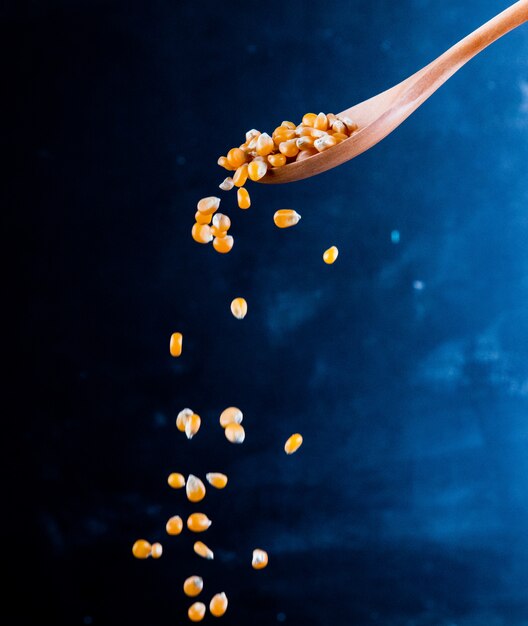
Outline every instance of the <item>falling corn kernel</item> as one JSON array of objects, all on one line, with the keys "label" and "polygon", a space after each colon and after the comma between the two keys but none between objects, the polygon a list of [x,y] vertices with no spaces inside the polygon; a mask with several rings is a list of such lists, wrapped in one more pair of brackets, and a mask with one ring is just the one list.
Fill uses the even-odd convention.
[{"label": "falling corn kernel", "polygon": [[244,442],[245,436],[245,430],[241,424],[231,423],[226,426],[225,431],[225,435],[228,440],[229,441],[234,444],[240,444]]},{"label": "falling corn kernel", "polygon": [[152,546],[149,542],[143,539],[139,539],[133,544],[132,551],[134,557],[138,559],[145,559],[149,557],[151,553]]},{"label": "falling corn kernel", "polygon": [[235,407],[228,407],[221,413],[220,418],[220,423],[223,428],[226,428],[229,424],[233,423],[240,424],[243,420],[243,413],[239,408]]},{"label": "falling corn kernel", "polygon": [[336,246],[332,246],[323,253],[323,259],[326,264],[333,264],[336,260],[338,256],[339,252],[337,247]]},{"label": "falling corn kernel", "polygon": [[199,502],[205,497],[206,491],[204,483],[197,477],[192,474],[190,474],[187,479],[186,486],[186,494],[189,501],[194,502]]},{"label": "falling corn kernel", "polygon": [[197,433],[200,428],[201,424],[201,419],[199,415],[194,413],[187,418],[185,426],[185,433],[188,439],[192,439],[195,434]]},{"label": "falling corn kernel", "polygon": [[185,487],[185,476],[180,473],[172,473],[168,476],[167,481],[170,487],[174,489],[179,489]]},{"label": "falling corn kernel", "polygon": [[232,177],[227,177],[219,184],[219,188],[225,191],[228,191],[232,189],[234,185],[234,182]]},{"label": "falling corn kernel", "polygon": [[214,595],[209,604],[209,609],[212,615],[216,617],[219,617],[224,615],[227,609],[228,603],[227,595],[223,592]]},{"label": "falling corn kernel", "polygon": [[210,242],[213,238],[210,227],[209,225],[196,222],[193,226],[191,231],[192,237],[195,241],[202,244],[206,244]]},{"label": "falling corn kernel", "polygon": [[267,552],[261,549],[254,549],[252,557],[252,567],[257,570],[265,568],[268,564],[268,556]]},{"label": "falling corn kernel", "polygon": [[268,167],[266,161],[257,161],[255,160],[250,163],[248,167],[248,172],[249,178],[253,181],[257,181],[264,177],[267,171]]},{"label": "falling corn kernel", "polygon": [[246,162],[246,155],[244,151],[239,148],[232,148],[227,154],[227,160],[230,165],[235,168],[239,167]]},{"label": "falling corn kernel", "polygon": [[231,226],[231,222],[230,218],[226,215],[221,213],[217,213],[213,218],[212,222],[213,224],[213,229],[217,230],[212,232],[217,237],[219,232],[227,232]]},{"label": "falling corn kernel", "polygon": [[223,254],[229,252],[232,248],[234,244],[234,239],[231,235],[226,235],[222,237],[215,237],[213,241],[213,246],[216,251]]},{"label": "falling corn kernel", "polygon": [[233,174],[233,179],[234,185],[238,187],[242,187],[246,183],[248,176],[248,163],[244,163],[238,167],[234,175]]},{"label": "falling corn kernel", "polygon": [[244,187],[240,187],[237,192],[237,200],[239,208],[243,209],[247,209],[250,207],[251,203],[250,197],[248,191]]},{"label": "falling corn kernel", "polygon": [[195,214],[195,222],[201,225],[209,225],[212,219],[212,214],[210,214],[206,215],[197,211]]},{"label": "falling corn kernel", "polygon": [[157,559],[161,557],[163,552],[163,549],[161,544],[157,542],[153,544],[152,543],[151,554],[151,555],[153,559]]},{"label": "falling corn kernel", "polygon": [[300,434],[296,433],[290,436],[284,445],[284,449],[287,455],[292,454],[299,449],[303,442],[303,438]]},{"label": "falling corn kernel", "polygon": [[183,521],[181,517],[176,515],[170,518],[169,519],[166,524],[166,533],[172,536],[176,536],[182,532],[183,526]]},{"label": "falling corn kernel", "polygon": [[194,552],[203,558],[210,560],[214,559],[214,553],[207,545],[200,541],[194,543],[193,548]]},{"label": "falling corn kernel", "polygon": [[189,408],[185,408],[179,412],[176,421],[176,426],[179,431],[185,432],[185,427],[188,419],[194,412]]},{"label": "falling corn kernel", "polygon": [[245,299],[241,297],[237,297],[232,301],[230,306],[233,316],[238,319],[242,319],[246,316],[248,307],[247,308],[247,303]]},{"label": "falling corn kernel", "polygon": [[201,213],[205,215],[209,215],[214,213],[218,208],[221,202],[220,198],[213,196],[205,197],[199,200],[197,204],[197,210]]},{"label": "falling corn kernel", "polygon": [[286,228],[291,227],[295,225],[300,221],[301,217],[295,210],[287,209],[283,209],[276,211],[273,217],[275,225],[280,228]]},{"label": "falling corn kernel", "polygon": [[185,595],[190,597],[194,597],[200,594],[203,589],[203,581],[202,577],[195,575],[189,577],[184,581],[183,588]]},{"label": "falling corn kernel", "polygon": [[218,489],[222,489],[226,486],[228,481],[228,477],[224,474],[216,472],[208,473],[207,472],[206,477],[207,481],[214,487]]},{"label": "falling corn kernel", "polygon": [[204,617],[206,611],[206,607],[204,603],[199,602],[195,602],[188,610],[188,616],[191,621],[196,622],[201,621]]},{"label": "falling corn kernel", "polygon": [[187,528],[193,532],[203,532],[207,530],[211,526],[212,522],[207,516],[206,514],[200,513],[194,513],[188,516],[187,523]]},{"label": "falling corn kernel", "polygon": [[176,332],[171,335],[170,342],[170,352],[171,356],[175,357],[179,357],[182,353],[182,348],[183,336],[180,332]]}]

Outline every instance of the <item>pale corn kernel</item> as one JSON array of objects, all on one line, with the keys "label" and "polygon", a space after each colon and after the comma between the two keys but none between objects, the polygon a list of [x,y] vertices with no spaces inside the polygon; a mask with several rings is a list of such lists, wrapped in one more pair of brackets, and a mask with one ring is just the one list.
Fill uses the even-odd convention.
[{"label": "pale corn kernel", "polygon": [[203,589],[203,580],[201,576],[194,575],[187,578],[184,582],[183,586],[183,590],[186,595],[190,597],[194,597],[200,594]]},{"label": "pale corn kernel", "polygon": [[250,207],[251,203],[250,197],[248,191],[244,187],[240,187],[237,192],[237,199],[239,208],[243,209],[247,209]]},{"label": "pale corn kernel", "polygon": [[348,117],[347,116],[343,116],[339,118],[345,125],[350,134],[351,133],[352,133],[358,129],[358,125],[354,122]]},{"label": "pale corn kernel", "polygon": [[167,481],[170,487],[174,489],[179,489],[184,487],[186,482],[184,475],[180,473],[173,472],[168,476]]},{"label": "pale corn kernel", "polygon": [[219,197],[211,196],[209,197],[205,197],[199,200],[197,204],[197,210],[205,215],[213,214],[219,207],[221,201]]},{"label": "pale corn kernel", "polygon": [[211,526],[212,522],[207,516],[206,514],[200,513],[193,513],[188,516],[187,522],[187,526],[190,531],[195,532],[203,532],[207,530]]},{"label": "pale corn kernel", "polygon": [[192,439],[196,434],[199,430],[201,425],[201,419],[199,415],[194,413],[187,418],[185,426],[185,433],[188,439]]},{"label": "pale corn kernel", "polygon": [[223,428],[226,428],[229,424],[233,423],[240,424],[243,420],[243,413],[239,408],[235,407],[228,407],[221,413],[220,418],[220,423]]},{"label": "pale corn kernel", "polygon": [[268,159],[269,164],[273,167],[281,167],[285,165],[286,163],[286,156],[280,153],[276,154],[271,154],[267,157]]},{"label": "pale corn kernel", "polygon": [[295,225],[300,221],[301,217],[295,210],[287,209],[283,209],[276,211],[273,217],[275,225],[280,228],[286,228],[291,227]]},{"label": "pale corn kernel", "polygon": [[331,136],[339,143],[345,140],[349,138],[350,137],[346,134],[344,133],[335,133]]},{"label": "pale corn kernel", "polygon": [[204,603],[196,602],[190,606],[188,610],[188,615],[189,619],[193,622],[198,622],[203,620],[206,611],[206,607]]},{"label": "pale corn kernel", "polygon": [[214,228],[221,232],[222,231],[227,232],[231,225],[231,221],[228,216],[221,213],[217,213],[213,218],[213,228]]},{"label": "pale corn kernel", "polygon": [[228,604],[228,600],[226,594],[223,592],[214,595],[210,602],[209,607],[210,612],[213,616],[218,617],[223,616],[227,610]]},{"label": "pale corn kernel", "polygon": [[296,144],[296,139],[292,139],[281,143],[280,142],[279,149],[280,152],[287,157],[293,157],[297,155],[299,151],[299,149]]},{"label": "pale corn kernel", "polygon": [[258,181],[266,175],[268,167],[267,163],[265,161],[255,160],[249,164],[248,168],[248,172],[249,178],[253,181]]},{"label": "pale corn kernel", "polygon": [[186,490],[186,494],[189,501],[193,502],[197,502],[202,501],[206,494],[206,489],[204,483],[197,477],[191,474],[187,477]]},{"label": "pale corn kernel", "polygon": [[192,228],[192,236],[195,241],[202,244],[206,244],[210,242],[213,238],[211,231],[210,226],[206,224],[195,223]]},{"label": "pale corn kernel", "polygon": [[228,440],[229,441],[234,444],[240,444],[244,442],[245,436],[245,430],[241,424],[231,423],[226,426],[225,431],[225,435]]},{"label": "pale corn kernel", "polygon": [[218,165],[229,171],[233,171],[237,168],[231,166],[228,161],[227,157],[223,156],[220,156],[217,161]]},{"label": "pale corn kernel", "polygon": [[322,152],[329,148],[335,146],[337,142],[333,136],[329,135],[324,135],[326,136],[316,139],[314,143],[314,147],[320,152]]},{"label": "pale corn kernel", "polygon": [[301,150],[305,149],[312,148],[315,140],[312,136],[308,136],[307,135],[297,138],[296,143],[296,144],[300,151]]},{"label": "pale corn kernel", "polygon": [[248,142],[246,150],[251,154],[254,155],[256,154],[256,150],[258,138],[260,136],[255,136]]},{"label": "pale corn kernel", "polygon": [[308,136],[312,136],[312,132],[314,131],[313,127],[300,125],[301,126],[298,126],[295,132],[297,137]]},{"label": "pale corn kernel", "polygon": [[254,138],[258,137],[261,133],[256,129],[252,129],[248,131],[247,131],[245,137],[246,135],[246,142],[249,142]]},{"label": "pale corn kernel", "polygon": [[317,116],[313,124],[314,128],[319,130],[326,131],[328,128],[328,120],[326,114],[322,112],[320,112]]},{"label": "pale corn kernel", "polygon": [[265,568],[268,564],[268,556],[267,552],[261,549],[254,549],[252,557],[252,567],[255,569],[261,569]]},{"label": "pale corn kernel", "polygon": [[238,319],[242,319],[246,316],[248,308],[247,303],[245,299],[241,297],[236,297],[238,298],[233,299],[230,306],[231,311],[233,316]]},{"label": "pale corn kernel", "polygon": [[219,186],[219,188],[225,191],[229,191],[233,188],[234,184],[233,178],[229,177],[226,177]]},{"label": "pale corn kernel", "polygon": [[145,559],[149,557],[151,553],[152,546],[148,541],[143,539],[139,539],[133,544],[132,549],[132,553],[135,558],[140,559]]},{"label": "pale corn kernel", "polygon": [[289,129],[294,130],[295,130],[297,125],[290,121],[282,121],[280,125]]},{"label": "pale corn kernel", "polygon": [[185,408],[179,412],[176,421],[176,426],[179,431],[185,432],[185,427],[188,419],[194,412],[189,408]]},{"label": "pale corn kernel", "polygon": [[151,554],[151,555],[153,559],[157,559],[161,557],[163,552],[163,549],[161,544],[157,542],[153,544],[152,543]]},{"label": "pale corn kernel", "polygon": [[222,489],[226,486],[228,481],[228,477],[224,474],[216,472],[208,473],[207,472],[206,477],[207,481],[214,487],[218,489]]},{"label": "pale corn kernel", "polygon": [[183,526],[183,521],[181,517],[176,515],[171,517],[166,523],[166,533],[172,536],[176,536],[182,532]]},{"label": "pale corn kernel", "polygon": [[172,334],[170,340],[170,345],[169,347],[171,356],[175,357],[179,357],[182,353],[182,347],[183,337],[182,333],[176,332]]},{"label": "pale corn kernel", "polygon": [[227,154],[227,160],[230,165],[235,168],[239,167],[246,162],[246,155],[244,151],[236,147],[229,150]]},{"label": "pale corn kernel", "polygon": [[313,113],[307,113],[303,116],[302,120],[302,124],[305,126],[309,126],[313,127],[316,119],[317,119],[317,115]]},{"label": "pale corn kernel", "polygon": [[287,440],[284,446],[284,451],[289,455],[295,453],[299,449],[303,442],[303,437],[299,433],[295,433],[290,436]]},{"label": "pale corn kernel", "polygon": [[195,214],[195,222],[201,225],[206,225],[211,223],[212,218],[212,214],[205,215],[199,211],[198,210]]},{"label": "pale corn kernel", "polygon": [[337,118],[335,114],[331,113],[329,113],[325,115],[327,115],[327,119],[329,127],[332,127],[332,125]]},{"label": "pale corn kernel", "polygon": [[194,552],[203,558],[210,560],[214,559],[214,553],[207,545],[200,541],[194,543],[193,548]]},{"label": "pale corn kernel", "polygon": [[314,148],[308,148],[310,149],[301,150],[297,156],[295,161],[301,161],[308,158],[320,153]]},{"label": "pale corn kernel", "polygon": [[232,248],[234,244],[234,239],[232,236],[224,234],[222,237],[216,236],[213,241],[213,246],[216,251],[223,254],[229,252]]},{"label": "pale corn kernel", "polygon": [[347,132],[347,128],[343,121],[339,120],[341,119],[335,118],[337,119],[333,122],[331,127],[335,134],[336,133],[342,133],[346,134]]},{"label": "pale corn kernel", "polygon": [[326,264],[333,264],[337,258],[339,253],[338,249],[336,246],[332,246],[323,253],[323,259]]},{"label": "pale corn kernel", "polygon": [[259,156],[266,156],[270,154],[274,149],[274,143],[272,137],[266,133],[262,133],[258,138],[256,144],[256,151]]},{"label": "pale corn kernel", "polygon": [[233,177],[234,186],[241,187],[245,184],[248,177],[248,165],[249,164],[245,163],[238,167]]}]

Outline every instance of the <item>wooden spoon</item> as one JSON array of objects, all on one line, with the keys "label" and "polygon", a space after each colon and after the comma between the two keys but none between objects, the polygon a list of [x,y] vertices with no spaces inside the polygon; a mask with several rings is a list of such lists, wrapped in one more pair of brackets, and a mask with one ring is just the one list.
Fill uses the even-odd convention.
[{"label": "wooden spoon", "polygon": [[369,99],[355,105],[339,114],[348,117],[360,127],[350,138],[322,152],[299,162],[293,162],[282,167],[271,169],[259,182],[274,184],[292,182],[313,176],[335,167],[353,158],[372,147],[388,135],[408,117],[447,80],[468,61],[493,42],[528,20],[528,0],[520,0],[467,36],[429,64],[397,85]]}]

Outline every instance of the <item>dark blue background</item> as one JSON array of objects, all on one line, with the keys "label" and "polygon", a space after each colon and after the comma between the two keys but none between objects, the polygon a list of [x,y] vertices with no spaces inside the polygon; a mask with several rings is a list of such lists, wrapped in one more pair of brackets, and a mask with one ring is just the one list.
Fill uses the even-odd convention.
[{"label": "dark blue background", "polygon": [[[331,0],[327,2],[155,1],[30,2],[2,10],[3,38],[21,85],[16,145],[27,166],[9,213],[9,237],[18,243],[11,263],[17,274],[17,341],[26,385],[17,405],[24,436],[14,443],[16,485],[26,566],[20,581],[29,594],[10,623],[164,626],[185,623],[189,602],[180,589],[186,575],[204,574],[206,600],[223,589],[231,600],[225,625],[527,626],[528,615],[528,27],[521,27],[492,45],[462,69],[385,141],[355,160],[313,179],[285,186],[251,186],[252,208],[239,212],[232,194],[223,194],[222,209],[232,217],[235,248],[225,257],[190,240],[196,200],[215,192],[224,175],[215,162],[252,127],[270,131],[283,119],[298,121],[305,111],[337,112],[402,80],[508,5],[507,1]],[[229,487],[194,507],[164,482],[170,470],[202,475],[211,470],[229,474]],[[193,555],[190,532],[173,539],[164,534],[166,518],[198,509],[208,513],[214,524],[203,539],[216,551],[213,563]],[[217,421],[222,408],[241,406],[248,439],[240,448],[227,443]],[[203,429],[190,443],[174,427],[175,414],[187,405],[203,416]],[[129,551],[134,540],[140,536],[163,542],[166,551],[159,561],[136,562]],[[280,232],[271,221],[275,209],[293,207],[303,216],[296,228]],[[257,573],[248,565],[255,545],[269,550],[270,567]],[[281,451],[286,437],[297,430],[305,436],[304,447],[290,458]],[[177,329],[184,333],[184,355],[176,361],[168,355],[168,338]],[[229,312],[230,299],[241,294],[249,303],[248,317],[240,323]],[[332,244],[341,252],[335,266],[324,266],[320,254]]]}]

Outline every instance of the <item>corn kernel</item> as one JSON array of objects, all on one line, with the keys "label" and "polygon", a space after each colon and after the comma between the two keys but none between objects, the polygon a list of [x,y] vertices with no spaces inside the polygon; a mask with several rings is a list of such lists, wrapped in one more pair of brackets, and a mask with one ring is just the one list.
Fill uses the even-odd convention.
[{"label": "corn kernel", "polygon": [[219,617],[224,615],[227,609],[228,603],[227,595],[223,592],[214,595],[209,604],[209,609],[212,615],[216,617]]},{"label": "corn kernel", "polygon": [[332,246],[323,253],[323,259],[326,264],[333,264],[337,258],[339,252],[337,247],[336,246]]},{"label": "corn kernel", "polygon": [[213,242],[213,246],[216,251],[223,254],[229,252],[232,248],[234,244],[234,239],[232,236],[223,234],[225,235],[221,237],[218,236],[214,238]]},{"label": "corn kernel", "polygon": [[202,244],[206,244],[210,242],[213,238],[209,225],[205,224],[199,224],[197,221],[192,228],[192,236],[195,241]]},{"label": "corn kernel", "polygon": [[256,138],[261,134],[260,131],[259,131],[255,129],[250,129],[252,130],[247,131],[245,137],[246,135],[246,142],[250,142],[253,138]]},{"label": "corn kernel", "polygon": [[226,428],[229,424],[233,423],[240,424],[243,420],[243,413],[239,408],[235,407],[228,407],[221,413],[220,418],[220,423],[223,428]]},{"label": "corn kernel", "polygon": [[194,513],[189,515],[187,521],[187,526],[190,531],[195,532],[203,532],[207,530],[211,526],[212,522],[205,514],[201,513]]},{"label": "corn kernel", "polygon": [[268,159],[269,164],[273,167],[281,167],[285,165],[286,163],[286,156],[280,153],[278,154],[271,154],[267,157]]},{"label": "corn kernel", "polygon": [[231,224],[231,220],[228,216],[221,213],[217,213],[213,218],[213,227],[219,230],[217,231],[222,231],[226,232],[230,228]]},{"label": "corn kernel", "polygon": [[282,121],[280,125],[289,129],[294,130],[296,129],[296,125],[293,122],[289,121]]},{"label": "corn kernel", "polygon": [[308,148],[310,149],[301,150],[298,154],[296,158],[296,161],[301,161],[305,159],[320,153],[314,148]]},{"label": "corn kernel", "polygon": [[229,171],[234,171],[236,168],[230,165],[228,160],[226,156],[222,156],[220,157],[219,157],[217,162],[219,166],[220,166]]},{"label": "corn kernel", "polygon": [[327,116],[328,125],[331,129],[333,123],[337,120],[337,119],[336,115],[332,113],[328,113]]},{"label": "corn kernel", "polygon": [[151,555],[153,559],[157,559],[161,557],[163,552],[163,549],[161,544],[157,542],[153,544],[152,543],[151,554]]},{"label": "corn kernel", "polygon": [[354,122],[348,117],[340,117],[341,121],[345,124],[350,135],[351,134],[358,129],[358,125]]},{"label": "corn kernel", "polygon": [[249,178],[253,181],[258,181],[266,175],[268,167],[267,163],[265,161],[255,160],[249,164],[248,168],[248,172]]},{"label": "corn kernel", "polygon": [[179,357],[182,353],[182,348],[183,336],[180,332],[176,332],[171,335],[170,342],[170,352],[171,356],[175,357]]},{"label": "corn kernel", "polygon": [[201,621],[204,617],[206,611],[206,607],[204,603],[199,602],[195,602],[188,610],[188,615],[189,619],[193,622],[197,622]]},{"label": "corn kernel", "polygon": [[233,188],[234,184],[233,178],[229,177],[226,177],[219,186],[219,188],[225,191],[229,191]]},{"label": "corn kernel", "polygon": [[176,536],[182,532],[183,526],[183,521],[181,517],[176,515],[171,517],[166,523],[166,533],[172,536]]},{"label": "corn kernel", "polygon": [[332,136],[338,143],[345,140],[349,138],[349,137],[347,134],[343,133],[334,133]]},{"label": "corn kernel", "polygon": [[279,151],[287,157],[293,157],[298,154],[299,150],[296,143],[296,139],[290,139],[292,140],[285,141],[279,144]]},{"label": "corn kernel", "polygon": [[239,208],[243,209],[247,209],[250,207],[251,203],[250,197],[248,191],[244,187],[240,187],[237,192],[237,199]]},{"label": "corn kernel", "polygon": [[207,224],[211,224],[210,223],[212,219],[212,214],[206,215],[198,211],[197,211],[195,215],[195,222],[201,225]]},{"label": "corn kernel", "polygon": [[241,297],[236,297],[238,298],[233,299],[230,306],[233,316],[238,319],[242,319],[246,316],[248,308],[247,303],[245,299]]},{"label": "corn kernel", "polygon": [[299,449],[303,442],[303,437],[299,433],[295,433],[289,437],[284,446],[285,453],[289,455],[295,453]]},{"label": "corn kernel", "polygon": [[197,433],[200,428],[201,424],[201,419],[199,415],[194,413],[187,418],[185,426],[185,433],[188,439],[192,439],[195,434]]},{"label": "corn kernel", "polygon": [[184,487],[186,482],[184,475],[180,473],[171,473],[168,477],[167,481],[170,487],[174,489],[179,489]]},{"label": "corn kernel", "polygon": [[268,564],[268,556],[267,552],[261,549],[254,549],[252,557],[252,567],[255,569],[261,569],[265,568]]},{"label": "corn kernel", "polygon": [[185,595],[190,597],[194,597],[200,594],[203,589],[203,581],[202,577],[195,575],[189,577],[184,581],[183,588]]},{"label": "corn kernel", "polygon": [[298,138],[297,137],[296,144],[300,151],[301,150],[305,149],[312,148],[315,140],[314,137],[305,135]]},{"label": "corn kernel", "polygon": [[300,221],[301,217],[295,210],[287,209],[283,209],[276,211],[273,217],[275,225],[280,228],[286,228],[291,227],[295,225]]},{"label": "corn kernel", "polygon": [[314,128],[319,130],[326,131],[328,128],[328,120],[326,115],[322,112],[320,112],[315,119],[313,124]]},{"label": "corn kernel", "polygon": [[347,134],[347,130],[348,130],[344,122],[337,118],[335,118],[337,119],[333,122],[331,127],[334,133],[340,133]]},{"label": "corn kernel", "polygon": [[244,151],[239,148],[234,147],[227,154],[227,160],[230,165],[235,168],[239,167],[246,162],[246,155]]},{"label": "corn kernel", "polygon": [[151,544],[147,541],[143,539],[139,539],[133,544],[132,551],[134,557],[138,559],[145,559],[149,557],[151,553],[151,548],[152,548]]},{"label": "corn kernel", "polygon": [[212,473],[207,473],[206,476],[207,481],[214,487],[218,489],[222,489],[226,486],[228,481],[228,477],[224,474],[216,472]]},{"label": "corn kernel", "polygon": [[214,559],[214,553],[207,545],[200,541],[194,543],[193,548],[194,552],[203,558],[210,560]]},{"label": "corn kernel", "polygon": [[295,138],[296,134],[295,135],[295,130],[289,129],[282,127],[277,127],[274,132],[272,136],[275,145],[277,146],[281,143],[289,140]]},{"label": "corn kernel", "polygon": [[220,198],[213,196],[205,197],[199,200],[197,204],[197,210],[205,215],[213,214],[218,208],[221,202]]},{"label": "corn kernel", "polygon": [[179,412],[176,421],[176,426],[179,431],[185,432],[185,427],[188,419],[193,413],[192,409],[185,408]]},{"label": "corn kernel", "polygon": [[204,483],[197,477],[191,474],[188,477],[186,485],[186,494],[189,501],[194,502],[199,502],[205,497],[206,491]]},{"label": "corn kernel", "polygon": [[304,115],[302,119],[302,123],[304,126],[308,126],[313,127],[316,119],[317,119],[317,115],[313,113],[308,113]]},{"label": "corn kernel", "polygon": [[234,185],[238,187],[242,187],[246,183],[248,176],[248,163],[244,163],[238,167],[233,176]]},{"label": "corn kernel", "polygon": [[244,442],[245,436],[245,430],[241,424],[231,423],[226,426],[225,431],[225,436],[231,443],[236,444],[240,444]]},{"label": "corn kernel", "polygon": [[272,138],[268,133],[263,133],[259,135],[256,144],[256,151],[259,156],[266,156],[270,154],[274,149],[274,143]]},{"label": "corn kernel", "polygon": [[314,141],[314,146],[319,152],[323,152],[323,151],[336,145],[337,141],[332,135],[326,135],[319,138]]}]

